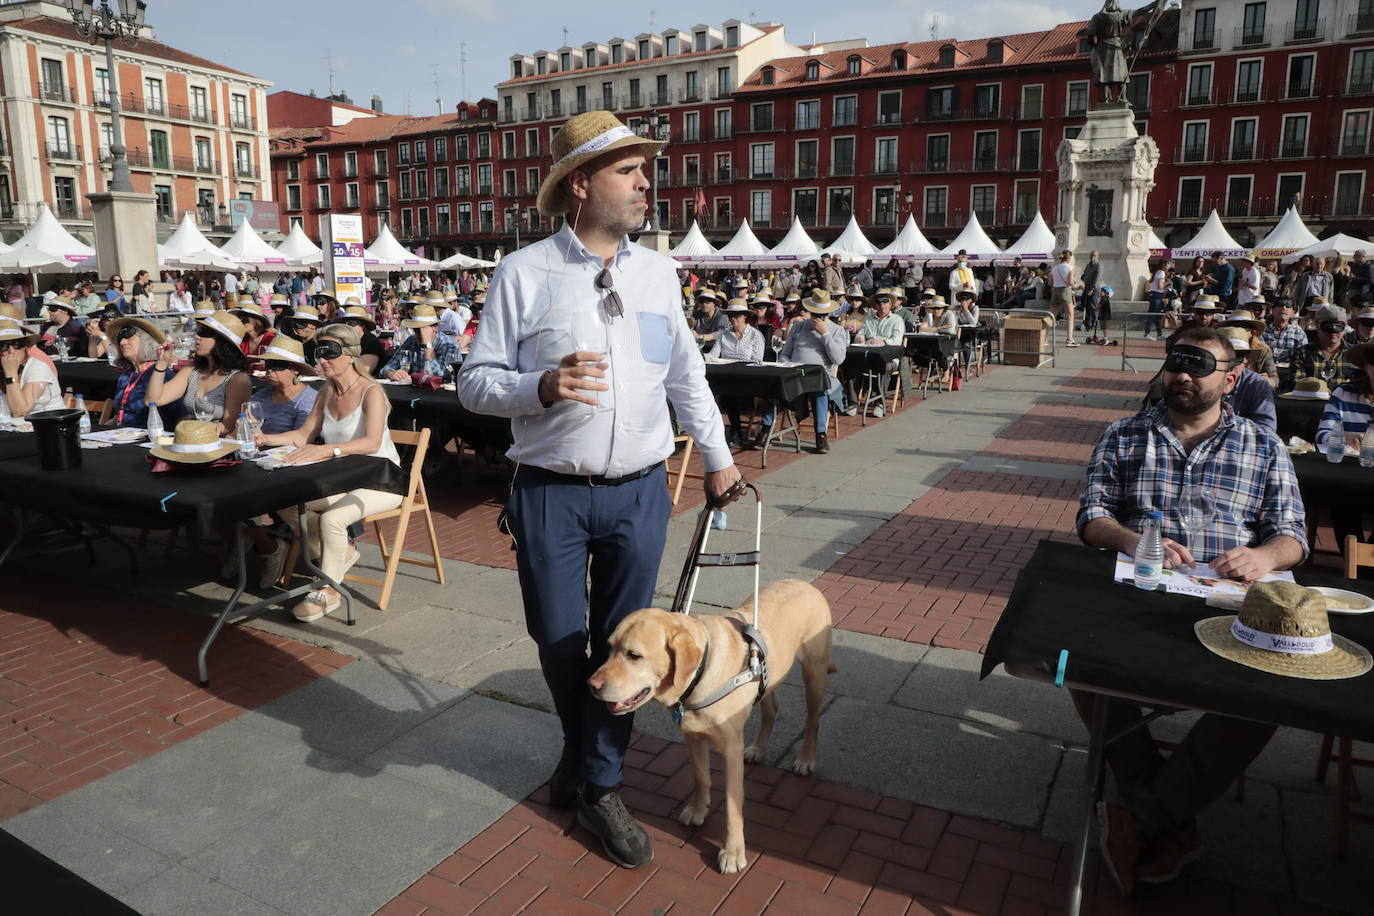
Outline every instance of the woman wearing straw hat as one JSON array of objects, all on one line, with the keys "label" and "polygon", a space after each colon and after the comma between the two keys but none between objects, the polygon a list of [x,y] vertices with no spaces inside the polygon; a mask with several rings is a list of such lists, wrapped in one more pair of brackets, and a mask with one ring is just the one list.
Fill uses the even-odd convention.
[{"label": "woman wearing straw hat", "polygon": [[[652,602],[670,511],[663,460],[674,452],[668,401],[703,457],[707,499],[722,506],[743,492],[695,341],[681,320],[675,262],[628,241],[643,224],[648,207],[646,162],[663,144],[637,136],[610,113],[598,110],[569,119],[552,142],[554,160],[536,199],[541,213],[566,216],[561,231],[503,258],[490,285],[488,306],[458,381],[460,399],[470,410],[513,418],[510,457],[519,464],[505,514],[515,542],[526,617],[563,729],[563,753],[550,785],[553,805],[578,808],[578,821],[597,836],[610,857],[625,868],[643,865],[653,858],[648,837],[624,807],[617,792],[633,725],[631,715],[615,715],[607,704],[587,701],[586,677],[607,658],[607,637],[625,615]],[[589,605],[568,597],[579,595],[590,571]]]},{"label": "woman wearing straw hat", "polygon": [[287,320],[285,332],[302,343],[303,349],[307,363],[313,363],[313,356],[314,340],[320,325],[320,315],[313,306],[305,305],[296,307],[290,319]]},{"label": "woman wearing straw hat", "polygon": [[[279,434],[260,433],[255,440],[265,446],[295,446],[286,461],[296,465],[354,454],[385,458],[400,466],[399,456],[386,425],[390,405],[383,391],[363,366],[358,331],[344,324],[330,324],[320,331],[316,352],[320,375],[327,379],[302,427]],[[403,499],[400,494],[368,489],[360,489],[307,502],[304,507],[308,517],[308,545],[312,555],[319,554],[319,569],[337,584],[360,557],[348,538],[348,527],[366,516],[398,507]],[[303,622],[316,621],[339,607],[343,599],[332,586],[312,591],[292,609],[294,617]],[[299,529],[299,519],[294,508],[282,512],[282,517]],[[318,437],[324,444],[313,444]]]},{"label": "woman wearing straw hat", "polygon": [[[815,451],[823,455],[830,450],[827,434],[828,412],[831,404],[843,412],[851,412],[845,406],[842,388],[837,375],[838,367],[844,362],[849,342],[848,332],[841,326],[830,321],[829,316],[839,310],[840,304],[824,291],[818,290],[801,302],[809,316],[808,320],[795,324],[789,329],[785,343],[778,355],[779,361],[792,362],[824,367],[827,377],[826,391],[809,396],[809,406],[815,418]],[[807,406],[803,406],[796,411],[798,421],[804,419]]]},{"label": "woman wearing straw hat", "polygon": [[[749,325],[750,312],[748,304],[742,299],[732,299],[724,311],[731,327],[716,339],[707,353],[708,357],[747,362],[758,362],[763,359],[765,344],[762,332]],[[752,412],[754,398],[722,397],[721,402],[729,418],[730,424],[727,442],[734,446],[744,446],[744,434],[741,419],[741,409],[748,409]],[[753,447],[761,447],[771,430],[774,414],[772,402],[768,401]]]},{"label": "woman wearing straw hat", "polygon": [[251,396],[251,384],[246,372],[248,365],[241,346],[245,331],[242,323],[228,311],[217,311],[196,321],[196,343],[191,364],[179,370],[171,379],[164,382],[163,376],[172,360],[173,341],[169,339],[162,344],[148,388],[147,402],[163,407],[180,401],[184,413],[197,419],[217,422],[222,436],[231,436],[243,403]]},{"label": "woman wearing straw hat", "polygon": [[245,330],[240,347],[245,356],[257,356],[276,337],[271,321],[258,304],[246,296],[240,296],[236,305],[228,311],[242,321]]},{"label": "woman wearing straw hat", "polygon": [[[130,316],[109,319],[105,329],[106,338],[115,350],[114,366],[120,370],[114,395],[107,400],[100,417],[100,423],[126,427],[146,427],[148,418],[147,399],[149,386],[161,345],[166,341],[166,337],[154,323],[144,318]],[[169,368],[163,372],[164,383],[174,372]]]},{"label": "woman wearing straw hat", "polygon": [[283,433],[302,427],[313,408],[317,395],[316,389],[299,381],[300,374],[313,374],[313,367],[306,361],[301,343],[285,335],[278,335],[262,354],[267,386],[254,392],[250,400],[254,404],[261,419],[261,431],[267,434]]},{"label": "woman wearing straw hat", "polygon": [[349,297],[343,311],[337,320],[354,329],[358,334],[361,352],[361,359],[369,374],[376,373],[380,365],[386,361],[387,355],[386,349],[374,332],[377,324],[361,303],[355,297]]},{"label": "woman wearing straw hat", "polygon": [[38,338],[18,322],[8,318],[0,318],[0,416],[24,417],[33,412],[63,407],[62,393],[57,375],[49,362],[32,357],[29,351]]}]

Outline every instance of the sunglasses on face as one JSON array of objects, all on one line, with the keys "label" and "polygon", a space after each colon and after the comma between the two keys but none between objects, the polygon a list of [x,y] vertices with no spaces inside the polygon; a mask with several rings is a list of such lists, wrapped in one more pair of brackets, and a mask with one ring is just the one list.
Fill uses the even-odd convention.
[{"label": "sunglasses on face", "polygon": [[21,351],[27,349],[26,344],[22,342],[0,342],[0,352],[4,352],[12,350]]},{"label": "sunglasses on face", "polygon": [[1172,348],[1165,360],[1163,366],[1164,371],[1176,374],[1187,374],[1194,378],[1205,378],[1225,366],[1219,366],[1217,360],[1213,354],[1205,349],[1184,344],[1180,344]]},{"label": "sunglasses on face", "polygon": [[1322,321],[1319,325],[1320,330],[1333,334],[1342,333],[1347,329],[1347,325],[1341,321],[1327,320],[1329,321]]},{"label": "sunglasses on face", "polygon": [[123,341],[135,337],[138,331],[135,328],[126,326],[120,329],[120,330],[116,336],[118,341]]},{"label": "sunglasses on face", "polygon": [[213,339],[216,337],[216,333],[202,326],[198,326],[196,330],[196,335],[198,338]]},{"label": "sunglasses on face", "polygon": [[318,360],[329,360],[336,359],[343,355],[343,345],[340,341],[332,339],[325,339],[318,343],[316,347],[315,354]]}]

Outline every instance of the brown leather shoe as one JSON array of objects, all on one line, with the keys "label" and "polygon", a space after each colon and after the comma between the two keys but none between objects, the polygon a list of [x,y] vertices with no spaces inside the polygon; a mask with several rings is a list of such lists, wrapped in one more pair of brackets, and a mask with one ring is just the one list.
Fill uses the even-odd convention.
[{"label": "brown leather shoe", "polygon": [[1141,883],[1158,884],[1170,882],[1178,878],[1183,867],[1201,857],[1205,850],[1195,821],[1183,825],[1161,832],[1150,846],[1149,850],[1135,870],[1135,879]]},{"label": "brown leather shoe", "polygon": [[1097,810],[1099,826],[1099,842],[1103,867],[1116,883],[1122,895],[1127,897],[1133,891],[1136,865],[1140,857],[1139,840],[1134,817],[1124,808],[1118,805],[1099,802]]},{"label": "brown leather shoe", "polygon": [[819,431],[816,435],[816,454],[824,454],[830,451],[827,434]]}]

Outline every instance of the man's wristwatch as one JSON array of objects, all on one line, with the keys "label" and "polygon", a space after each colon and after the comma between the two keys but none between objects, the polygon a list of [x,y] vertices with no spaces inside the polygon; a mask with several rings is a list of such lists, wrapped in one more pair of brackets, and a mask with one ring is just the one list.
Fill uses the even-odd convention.
[{"label": "man's wristwatch", "polygon": [[337,458],[343,455],[342,449],[336,445],[332,450],[333,457]]}]

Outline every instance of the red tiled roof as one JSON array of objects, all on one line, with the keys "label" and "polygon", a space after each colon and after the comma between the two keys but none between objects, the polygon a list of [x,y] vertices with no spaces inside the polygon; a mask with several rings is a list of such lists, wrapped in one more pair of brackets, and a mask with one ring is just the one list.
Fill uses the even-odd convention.
[{"label": "red tiled roof", "polygon": [[381,115],[369,118],[358,118],[336,127],[314,128],[283,128],[272,131],[271,139],[304,140],[311,149],[319,147],[348,146],[384,142],[403,136],[412,136],[464,127],[492,127],[495,122],[461,118],[456,111],[439,115],[418,117],[394,115]]},{"label": "red tiled roof", "polygon": [[[960,41],[946,39],[920,42],[904,42],[861,48],[846,48],[821,54],[780,58],[769,61],[742,83],[736,92],[768,92],[783,87],[866,79],[876,75],[907,75],[954,74],[972,69],[1047,64],[1078,59],[1086,61],[1086,55],[1077,51],[1079,37],[1087,24],[1085,20],[1060,24],[1050,30]],[[1177,10],[1165,12],[1156,29],[1166,37],[1161,44],[1170,49],[1177,43],[1171,39],[1177,33]],[[849,76],[845,63],[856,54],[873,61],[875,65],[859,76]],[[961,56],[955,67],[942,67],[938,64],[940,49],[952,45]],[[996,39],[1002,41],[1005,48],[1003,59],[998,62],[989,58],[988,43]],[[819,80],[805,80],[806,64],[813,59],[821,63],[823,70]],[[905,71],[892,68],[891,54],[898,49],[905,50],[908,58]],[[772,85],[764,85],[759,74],[765,66],[775,70]],[[1151,56],[1162,52],[1151,48],[1144,53]]]},{"label": "red tiled roof", "polygon": [[334,107],[341,108],[368,114],[377,114],[373,109],[333,100],[328,98],[305,94],[292,90],[279,90],[268,95],[269,100],[275,97],[286,96],[292,96],[302,99],[311,100]]},{"label": "red tiled roof", "polygon": [[[571,74],[596,73],[642,65],[647,61],[633,60],[620,63],[606,64],[573,70],[542,74],[537,74],[505,80],[496,84],[497,88],[522,84],[528,82],[548,79],[557,76],[565,76]],[[689,60],[710,55],[720,54],[724,51],[738,49],[715,48],[704,51],[693,51],[671,56],[671,61]],[[779,25],[759,26],[761,32],[766,35],[783,28]],[[761,39],[763,35],[739,46],[741,48]],[[669,58],[652,58],[649,60],[667,62]]]},{"label": "red tiled roof", "polygon": [[[238,75],[258,80],[263,79],[244,72],[177,49],[151,39],[140,39],[132,50],[145,56]],[[77,41],[88,41],[77,31],[72,21],[51,17],[35,17],[8,22],[0,23],[0,29],[15,29]]]}]

